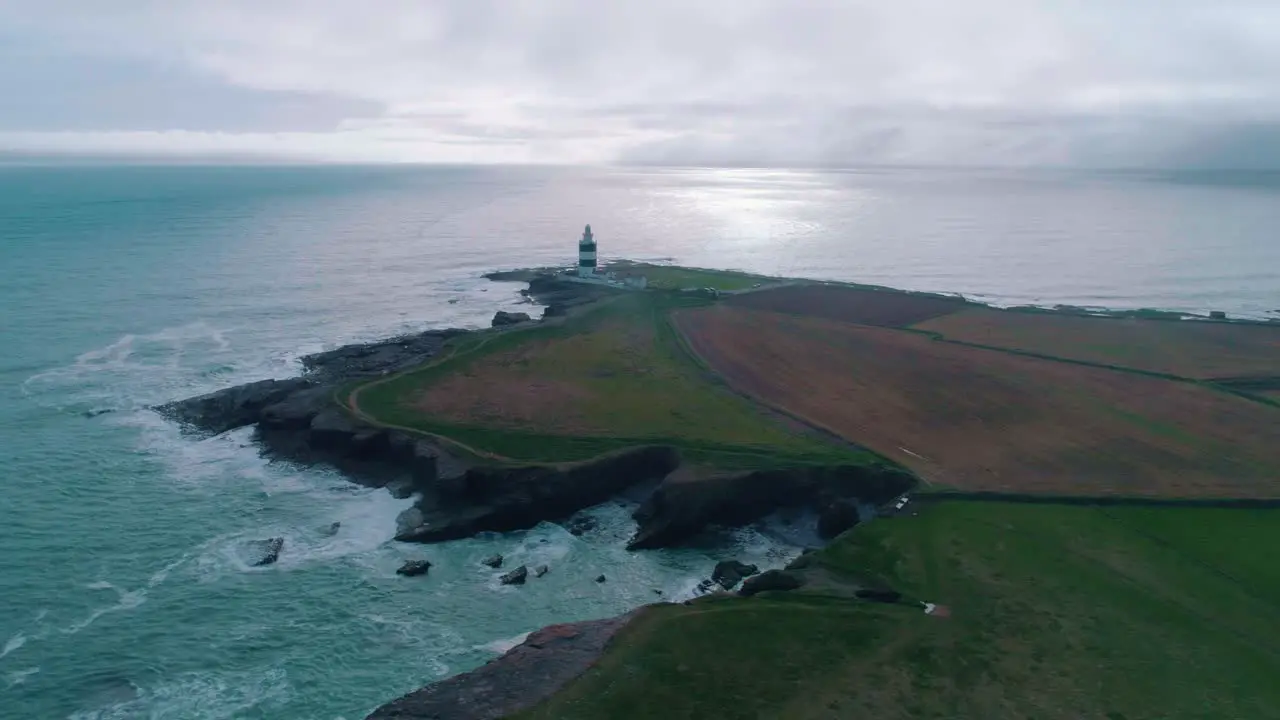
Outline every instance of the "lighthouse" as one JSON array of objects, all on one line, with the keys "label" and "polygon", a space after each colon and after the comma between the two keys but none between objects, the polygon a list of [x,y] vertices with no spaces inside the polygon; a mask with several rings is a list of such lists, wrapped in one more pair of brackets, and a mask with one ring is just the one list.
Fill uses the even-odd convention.
[{"label": "lighthouse", "polygon": [[578,273],[579,277],[592,277],[596,270],[597,265],[596,256],[596,243],[589,224],[587,224],[585,228],[579,244],[579,250]]}]

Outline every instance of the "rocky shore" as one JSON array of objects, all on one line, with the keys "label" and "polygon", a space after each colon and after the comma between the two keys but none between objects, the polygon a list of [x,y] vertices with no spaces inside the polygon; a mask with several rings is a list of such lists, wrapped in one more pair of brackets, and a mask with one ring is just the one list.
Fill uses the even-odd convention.
[{"label": "rocky shore", "polygon": [[[429,543],[468,537],[480,532],[525,530],[547,520],[575,529],[575,513],[623,495],[641,502],[634,514],[638,528],[628,547],[637,550],[684,544],[711,526],[743,526],[784,508],[802,508],[816,513],[822,536],[832,536],[857,523],[859,506],[884,504],[913,488],[916,480],[907,472],[890,467],[814,466],[722,473],[686,464],[675,447],[660,445],[634,447],[582,462],[561,464],[525,464],[478,458],[432,436],[372,424],[352,415],[338,400],[352,381],[392,374],[426,363],[443,351],[449,339],[469,332],[503,332],[506,327],[535,322],[525,314],[499,313],[489,331],[435,330],[372,343],[350,345],[302,358],[303,374],[294,378],[255,382],[156,407],[158,412],[197,433],[216,434],[251,425],[266,455],[303,464],[329,464],[343,471],[354,483],[384,488],[399,497],[416,497],[415,504],[397,518],[397,541]],[[635,613],[618,618],[544,628],[508,654],[472,672],[428,686],[378,709],[371,718],[498,718],[537,702],[585,671]],[[527,297],[546,306],[541,322],[551,322],[616,290],[563,281],[538,272],[496,273],[490,279],[527,281]],[[784,587],[778,576],[743,564],[721,563],[712,582],[727,590],[744,581],[742,593]],[[288,549],[272,538],[263,556],[266,564]],[[406,563],[401,575],[426,575],[431,563]],[[522,583],[531,571],[523,566],[509,573],[511,583]],[[541,566],[532,570],[536,578],[547,570]]]},{"label": "rocky shore", "polygon": [[[712,525],[742,526],[784,507],[806,508],[821,514],[828,535],[848,527],[857,517],[849,508],[856,503],[883,503],[912,488],[915,479],[895,469],[858,466],[789,469],[704,475],[701,470],[685,467],[676,448],[664,446],[635,447],[579,463],[548,465],[480,461],[432,437],[370,424],[352,415],[337,401],[341,390],[354,380],[381,376],[421,365],[440,353],[450,338],[470,332],[501,332],[503,327],[529,321],[500,312],[491,331],[437,330],[371,343],[350,345],[304,357],[300,377],[259,381],[160,406],[157,411],[195,431],[214,434],[252,425],[266,455],[299,463],[335,465],[357,484],[386,488],[398,497],[417,496],[416,504],[398,518],[396,537],[399,541],[429,543],[468,537],[482,531],[511,531],[530,528],[543,521],[564,521],[576,512],[637,489],[644,502],[635,515],[639,528],[630,545],[634,549],[669,547],[683,543]],[[543,322],[549,322],[616,290],[564,281],[534,270],[490,275],[495,280],[521,279],[529,283],[525,295],[546,306]]]}]

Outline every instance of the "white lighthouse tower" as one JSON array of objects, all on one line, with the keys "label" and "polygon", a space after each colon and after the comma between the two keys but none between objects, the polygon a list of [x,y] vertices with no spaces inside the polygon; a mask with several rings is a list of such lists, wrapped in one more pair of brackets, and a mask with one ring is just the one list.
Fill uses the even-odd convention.
[{"label": "white lighthouse tower", "polygon": [[579,244],[579,250],[578,273],[579,277],[593,277],[597,267],[596,253],[597,247],[590,225],[587,224]]}]

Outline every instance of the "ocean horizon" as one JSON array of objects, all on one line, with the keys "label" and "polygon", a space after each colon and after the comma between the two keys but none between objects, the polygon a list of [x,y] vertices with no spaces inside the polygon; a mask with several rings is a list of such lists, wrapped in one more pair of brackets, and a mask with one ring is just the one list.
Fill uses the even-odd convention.
[{"label": "ocean horizon", "polygon": [[[991,304],[1170,310],[1259,320],[1280,319],[1280,174],[1238,171],[1104,172],[1052,170],[877,168],[830,170],[630,167],[155,164],[8,162],[0,157],[0,468],[7,499],[0,507],[0,597],[0,718],[356,718],[410,689],[478,666],[545,624],[612,616],[663,595],[686,598],[719,558],[733,557],[765,566],[783,565],[806,541],[772,525],[736,531],[714,547],[632,553],[623,546],[634,525],[624,504],[595,508],[601,531],[581,539],[552,524],[425,547],[394,544],[395,516],[411,502],[349,483],[334,471],[264,460],[245,429],[209,438],[186,434],[150,409],[154,405],[254,380],[295,375],[303,354],[429,328],[485,327],[496,310],[530,310],[517,284],[486,281],[489,270],[572,264],[583,225],[592,224],[602,260],[627,259],[953,293]],[[496,551],[520,563],[550,565],[548,579],[519,589],[500,585],[478,562]],[[278,564],[252,568],[242,553],[246,542],[277,535],[287,542]],[[399,564],[423,556],[435,564],[428,578],[397,578]]]}]

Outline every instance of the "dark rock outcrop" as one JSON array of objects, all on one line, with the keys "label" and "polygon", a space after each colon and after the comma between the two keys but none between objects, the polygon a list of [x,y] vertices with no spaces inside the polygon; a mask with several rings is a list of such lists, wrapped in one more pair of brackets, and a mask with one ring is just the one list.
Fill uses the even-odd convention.
[{"label": "dark rock outcrop", "polygon": [[163,415],[198,430],[215,434],[261,422],[266,430],[304,430],[322,410],[333,405],[332,395],[342,383],[358,378],[384,375],[422,364],[437,354],[449,338],[469,331],[449,329],[431,331],[370,343],[350,345],[301,357],[304,373],[301,377],[282,380],[263,380],[155,407]]},{"label": "dark rock outcrop", "polygon": [[537,566],[534,570],[534,576],[539,578],[545,575],[550,571],[546,564]]},{"label": "dark rock outcrop", "polygon": [[570,281],[550,273],[535,275],[528,280],[529,288],[521,292],[546,306],[543,315],[544,319],[563,316],[569,313],[572,308],[591,303],[605,297],[617,294],[624,291],[602,285],[595,285]]},{"label": "dark rock outcrop", "polygon": [[422,511],[415,506],[408,508],[400,513],[396,519],[396,530],[398,534],[410,532],[418,528],[424,523],[424,517]]},{"label": "dark rock outcrop", "polygon": [[744,579],[757,573],[759,568],[755,565],[743,563],[736,560],[726,560],[717,563],[710,578],[726,590],[731,589]]},{"label": "dark rock outcrop", "polygon": [[699,474],[696,468],[684,467],[667,478],[633,515],[640,526],[627,547],[634,549],[669,547],[689,539],[712,525],[739,526],[756,520],[781,508],[796,507],[823,508],[838,500],[882,503],[912,488],[916,480],[909,473],[894,468],[849,465],[845,466],[820,466],[732,473]]},{"label": "dark rock outcrop", "polygon": [[161,414],[178,422],[206,432],[217,434],[256,423],[266,407],[281,402],[295,392],[310,387],[314,384],[309,378],[300,377],[284,380],[270,379],[238,386],[200,396],[162,405],[155,408]]},{"label": "dark rock outcrop", "polygon": [[447,489],[438,482],[431,497],[420,504],[424,517],[424,523],[414,530],[397,535],[397,540],[413,542],[434,542],[468,537],[482,531],[505,532],[530,528],[545,520],[557,520],[580,510],[606,501],[631,485],[665,476],[679,465],[679,454],[671,447],[649,446],[629,449],[584,462],[563,466],[532,466],[516,467],[482,466],[470,467]]},{"label": "dark rock outcrop", "polygon": [[323,382],[332,382],[391,373],[421,364],[435,355],[449,338],[469,332],[460,328],[428,331],[375,342],[348,345],[332,350],[312,354],[300,358],[304,369],[309,375]]},{"label": "dark rock outcrop", "polygon": [[397,575],[412,577],[427,574],[432,565],[429,561],[421,560],[412,560],[406,562],[396,571]]},{"label": "dark rock outcrop", "polygon": [[529,282],[532,278],[553,271],[547,268],[527,268],[523,269],[493,271],[483,274],[482,277],[497,282],[520,282],[525,283]]},{"label": "dark rock outcrop", "polygon": [[610,639],[636,616],[637,611],[619,617],[602,620],[549,626],[531,634],[525,641],[502,656],[474,670],[434,683],[380,707],[368,716],[367,720],[493,720],[510,716],[545,700],[588,669],[603,653]]},{"label": "dark rock outcrop", "polygon": [[334,405],[333,388],[326,385],[307,387],[287,395],[279,401],[266,406],[261,410],[258,420],[262,425],[272,429],[283,430],[301,430],[309,428],[313,419],[323,410]]},{"label": "dark rock outcrop", "polygon": [[284,539],[277,537],[264,540],[253,541],[249,543],[248,548],[251,556],[248,562],[250,566],[266,566],[276,562],[283,547]]},{"label": "dark rock outcrop", "polygon": [[744,596],[749,596],[768,591],[788,591],[800,588],[803,584],[802,579],[797,574],[783,570],[769,570],[748,579],[744,582],[738,594]]},{"label": "dark rock outcrop", "polygon": [[348,413],[335,404],[331,404],[312,418],[309,424],[309,440],[312,447],[319,452],[324,454],[343,455],[352,450],[357,434],[366,429],[354,421]]},{"label": "dark rock outcrop", "polygon": [[503,556],[499,554],[495,554],[484,559],[480,562],[485,566],[496,569],[502,566],[504,560]]},{"label": "dark rock outcrop", "polygon": [[500,327],[529,322],[532,320],[529,314],[522,312],[517,312],[497,311],[494,316],[491,322],[491,327]]},{"label": "dark rock outcrop", "polygon": [[394,497],[398,499],[408,499],[414,494],[415,488],[415,484],[410,476],[399,477],[387,482],[384,486],[387,491]]},{"label": "dark rock outcrop", "polygon": [[596,583],[602,583],[606,582],[607,579],[605,575],[601,574],[596,577],[595,580]]},{"label": "dark rock outcrop", "polygon": [[858,524],[860,518],[857,503],[846,499],[838,499],[831,502],[819,513],[817,529],[819,537],[825,540],[833,538]]},{"label": "dark rock outcrop", "polygon": [[521,585],[525,583],[528,575],[528,571],[527,566],[521,565],[500,577],[500,582],[505,585]]}]

